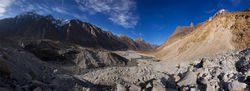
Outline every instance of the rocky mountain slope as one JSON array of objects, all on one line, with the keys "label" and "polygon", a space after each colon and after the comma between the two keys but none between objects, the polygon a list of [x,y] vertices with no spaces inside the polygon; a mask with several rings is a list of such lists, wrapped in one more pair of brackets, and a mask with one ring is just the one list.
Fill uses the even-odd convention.
[{"label": "rocky mountain slope", "polygon": [[[187,59],[196,58],[204,56],[211,56],[217,54],[215,53],[220,53],[229,51],[238,50],[250,47],[250,17],[249,19],[250,14],[248,11],[240,12],[228,12],[224,10],[215,14],[215,16],[204,22],[198,25],[193,31],[186,35],[182,35],[182,38],[178,40],[174,40],[170,37],[163,45],[159,47],[161,49],[153,53],[153,55],[162,60],[180,60]],[[169,44],[169,40],[173,40],[173,42]],[[177,35],[174,32],[173,36]]]},{"label": "rocky mountain slope", "polygon": [[123,43],[127,45],[129,49],[134,49],[140,51],[142,51],[155,49],[157,48],[153,45],[149,44],[142,39],[143,38],[133,39],[129,38],[126,36],[121,34],[119,35],[118,36],[118,40],[122,41]]},{"label": "rocky mountain slope", "polygon": [[14,38],[12,37],[39,39],[49,39],[56,40],[78,44],[87,47],[95,48],[99,48],[111,50],[150,50],[155,49],[150,44],[145,42],[146,41],[135,41],[129,37],[125,38],[131,41],[129,42],[124,41],[124,39],[118,36],[113,35],[112,33],[108,31],[104,31],[101,29],[95,26],[85,22],[83,22],[79,20],[70,20],[66,21],[61,19],[56,19],[50,15],[46,16],[42,16],[38,14],[35,12],[25,12],[13,18],[9,18],[1,20],[0,21],[0,35],[2,36],[9,37]]},{"label": "rocky mountain slope", "polygon": [[190,25],[191,26],[181,26],[183,27],[179,26],[177,27],[174,32],[164,43],[165,44],[163,44],[158,48],[156,49],[158,50],[162,50],[160,49],[164,48],[164,46],[170,45],[172,43],[182,38],[193,31],[195,28],[192,22]]}]

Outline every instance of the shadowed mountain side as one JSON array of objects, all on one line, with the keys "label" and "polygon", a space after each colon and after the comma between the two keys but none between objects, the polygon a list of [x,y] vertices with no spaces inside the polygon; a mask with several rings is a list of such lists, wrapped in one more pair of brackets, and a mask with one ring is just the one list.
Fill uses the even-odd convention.
[{"label": "shadowed mountain side", "polygon": [[42,16],[38,14],[35,12],[25,12],[13,18],[8,18],[1,20],[0,21],[0,36],[7,37],[14,37],[38,39],[49,39],[63,41],[78,44],[87,47],[104,49],[113,50],[133,50],[137,51],[152,50],[155,48],[150,44],[146,43],[144,40],[138,41],[127,37],[124,39],[118,36],[114,35],[110,32],[108,31],[104,31],[101,29],[91,24],[77,20],[72,20],[68,21],[60,19],[56,19],[52,16],[50,15],[46,16]]}]

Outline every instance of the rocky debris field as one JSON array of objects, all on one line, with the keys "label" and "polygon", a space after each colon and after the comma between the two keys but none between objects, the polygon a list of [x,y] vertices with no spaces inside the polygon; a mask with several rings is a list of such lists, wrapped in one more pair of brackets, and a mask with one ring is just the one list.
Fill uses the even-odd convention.
[{"label": "rocky debris field", "polygon": [[[250,66],[249,62],[250,52],[250,48],[237,52],[219,54],[213,57],[207,57],[182,63],[178,62],[175,64],[170,64],[162,62],[153,62],[147,65],[140,65],[132,67],[115,67],[103,69],[92,72],[82,75],[76,75],[77,78],[87,80],[92,83],[95,84],[105,85],[110,87],[119,91],[128,91],[126,90],[133,91],[246,91],[250,90],[249,88],[250,78],[250,69],[249,71]],[[175,65],[175,68],[167,71],[162,67],[162,69],[154,69],[158,66],[169,66],[167,65]]]},{"label": "rocky debris field", "polygon": [[13,41],[5,39],[0,39],[0,91],[249,91],[250,81],[250,47],[241,51],[219,54],[217,56],[200,58],[196,60],[189,60],[170,62],[158,61],[157,59],[150,57],[143,56],[131,51],[109,51],[100,49],[96,50],[79,46],[74,44],[62,43],[57,41],[47,40],[19,40]]}]

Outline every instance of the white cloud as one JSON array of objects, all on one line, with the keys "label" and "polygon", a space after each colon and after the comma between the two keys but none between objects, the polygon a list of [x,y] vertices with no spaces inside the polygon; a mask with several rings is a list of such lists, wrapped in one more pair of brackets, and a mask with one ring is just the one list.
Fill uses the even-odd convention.
[{"label": "white cloud", "polygon": [[0,0],[0,17],[2,17],[6,11],[6,9],[10,6],[13,1],[14,0]]},{"label": "white cloud", "polygon": [[15,0],[17,1],[13,2],[14,5],[19,8],[19,11],[16,11],[19,13],[29,11],[35,10],[37,13],[42,14],[51,14],[52,12],[51,8],[47,5],[44,3],[31,3],[30,1],[24,0]]},{"label": "white cloud", "polygon": [[134,28],[136,25],[138,21],[138,17],[134,12],[134,11],[136,7],[136,2],[133,0],[75,0],[79,5],[80,10],[82,10],[84,12],[89,12],[90,14],[101,13],[107,15],[109,20],[110,20],[116,24],[120,25],[126,28]]},{"label": "white cloud", "polygon": [[64,14],[68,14],[68,12],[65,12],[67,11],[63,8],[58,7],[55,7],[51,9],[55,11],[56,11],[56,12]]}]

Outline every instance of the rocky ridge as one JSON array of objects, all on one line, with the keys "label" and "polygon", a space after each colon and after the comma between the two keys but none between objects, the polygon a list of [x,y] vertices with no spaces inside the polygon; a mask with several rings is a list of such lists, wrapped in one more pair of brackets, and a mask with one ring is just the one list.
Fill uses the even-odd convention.
[{"label": "rocky ridge", "polygon": [[[167,40],[164,44],[159,47],[161,49],[150,53],[161,60],[185,60],[199,58],[199,57],[212,56],[216,55],[216,53],[239,50],[250,47],[249,43],[250,41],[250,33],[249,29],[250,23],[249,12],[228,12],[224,10],[222,10],[215,14],[215,15],[211,20],[211,21],[208,20],[200,24],[198,24],[192,32],[182,36],[184,38],[179,38],[179,39],[172,42],[173,43],[168,43],[170,39]],[[167,45],[163,45],[167,43],[169,44]]]},{"label": "rocky ridge", "polygon": [[0,33],[1,37],[7,37],[14,38],[12,37],[20,38],[41,39],[46,39],[55,40],[63,42],[68,42],[78,44],[85,47],[104,49],[111,50],[141,50],[139,51],[148,50],[153,50],[154,48],[151,44],[147,43],[144,41],[135,41],[132,39],[127,37],[126,39],[129,39],[129,42],[125,41],[124,40],[124,39],[118,36],[114,35],[110,32],[108,31],[104,31],[100,28],[89,23],[78,20],[77,19],[71,20],[56,19],[52,16],[50,15],[44,16],[40,15],[33,11],[31,12],[25,12],[13,18],[8,18],[0,20]]}]

